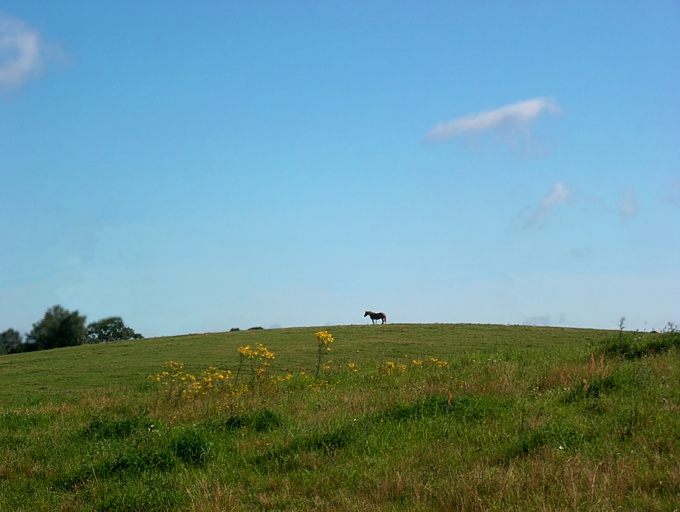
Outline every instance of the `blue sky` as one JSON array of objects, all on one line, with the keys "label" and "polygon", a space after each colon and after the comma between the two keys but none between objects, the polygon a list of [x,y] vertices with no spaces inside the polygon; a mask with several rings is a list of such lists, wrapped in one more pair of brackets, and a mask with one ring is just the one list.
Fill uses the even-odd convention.
[{"label": "blue sky", "polygon": [[366,2],[256,1],[3,1],[0,12],[0,332],[10,327],[25,332],[55,303],[87,315],[88,322],[115,315],[146,336],[269,327],[365,323],[364,309],[386,311],[390,323],[464,322],[614,328],[625,315],[627,328],[646,330],[680,322],[680,53],[680,3],[671,1]]}]

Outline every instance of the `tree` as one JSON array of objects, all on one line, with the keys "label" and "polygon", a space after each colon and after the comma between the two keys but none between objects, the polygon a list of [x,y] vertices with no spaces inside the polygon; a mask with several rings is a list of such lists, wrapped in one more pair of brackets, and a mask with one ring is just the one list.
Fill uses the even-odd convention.
[{"label": "tree", "polygon": [[93,343],[97,343],[109,341],[118,341],[144,338],[141,334],[136,333],[133,329],[126,327],[121,317],[109,317],[89,324],[87,328],[87,337],[89,342]]},{"label": "tree", "polygon": [[71,312],[58,305],[47,310],[43,319],[33,324],[31,332],[27,335],[27,341],[36,345],[38,349],[48,349],[79,345],[85,341],[87,333],[85,326],[86,317],[78,314],[78,311]]},{"label": "tree", "polygon": [[0,334],[0,354],[9,354],[15,352],[20,351],[21,346],[22,342],[21,334],[17,331],[11,328]]}]

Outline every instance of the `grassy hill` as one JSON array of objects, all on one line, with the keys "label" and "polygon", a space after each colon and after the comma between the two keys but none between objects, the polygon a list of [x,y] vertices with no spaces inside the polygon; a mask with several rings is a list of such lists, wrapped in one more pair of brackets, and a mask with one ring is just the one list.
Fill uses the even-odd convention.
[{"label": "grassy hill", "polygon": [[368,325],[259,330],[177,336],[94,345],[85,345],[41,352],[33,352],[0,358],[0,399],[4,402],[56,393],[65,393],[114,386],[138,386],[150,374],[155,373],[165,361],[183,361],[188,370],[198,371],[209,366],[232,368],[238,366],[238,347],[260,342],[276,353],[276,369],[281,372],[314,367],[316,355],[314,333],[320,330],[330,330],[337,340],[333,355],[335,359],[359,364],[374,363],[390,359],[409,359],[430,356],[448,360],[461,354],[482,353],[517,350],[557,354],[582,351],[591,343],[611,337],[611,331],[535,327],[487,325],[414,324],[391,324],[378,326]]},{"label": "grassy hill", "polygon": [[[484,325],[419,325],[392,324],[244,331],[171,337],[68,348],[0,357],[0,510],[621,510],[672,510],[680,500],[680,378],[679,335],[674,332],[658,335],[593,330]],[[335,339],[326,344],[314,334],[323,329]]]}]

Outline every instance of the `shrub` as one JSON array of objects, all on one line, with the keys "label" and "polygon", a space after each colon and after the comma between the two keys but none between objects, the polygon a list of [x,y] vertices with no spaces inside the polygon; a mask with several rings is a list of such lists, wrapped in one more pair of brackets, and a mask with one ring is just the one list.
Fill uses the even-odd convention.
[{"label": "shrub", "polygon": [[680,332],[674,324],[670,323],[661,333],[646,334],[634,333],[626,333],[621,329],[617,335],[605,341],[600,348],[601,353],[608,355],[619,356],[629,359],[637,359],[659,354],[672,349],[676,349],[680,348]]}]

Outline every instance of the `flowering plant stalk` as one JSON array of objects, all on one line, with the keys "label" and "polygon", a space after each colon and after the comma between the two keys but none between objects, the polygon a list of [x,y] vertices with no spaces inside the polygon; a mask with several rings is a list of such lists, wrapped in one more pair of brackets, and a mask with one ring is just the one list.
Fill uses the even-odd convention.
[{"label": "flowering plant stalk", "polygon": [[318,355],[316,371],[315,378],[318,379],[318,378],[322,363],[322,356],[327,352],[331,351],[331,347],[326,346],[334,342],[334,339],[332,335],[326,331],[320,331],[315,334],[318,346]]},{"label": "flowering plant stalk", "polygon": [[163,365],[164,371],[158,374],[148,376],[149,379],[160,384],[167,398],[184,398],[188,399],[199,396],[204,396],[209,394],[220,395],[218,394],[233,395],[235,391],[231,382],[231,371],[227,370],[220,370],[214,366],[202,371],[200,378],[184,371],[184,363],[171,361]]},{"label": "flowering plant stalk", "polygon": [[240,355],[239,372],[247,364],[250,368],[252,384],[262,381],[267,368],[270,366],[270,361],[276,356],[270,350],[259,342],[253,349],[250,345],[237,348]]}]

